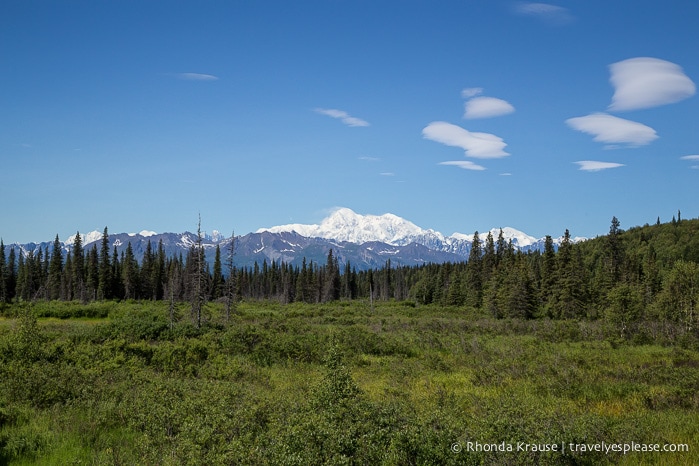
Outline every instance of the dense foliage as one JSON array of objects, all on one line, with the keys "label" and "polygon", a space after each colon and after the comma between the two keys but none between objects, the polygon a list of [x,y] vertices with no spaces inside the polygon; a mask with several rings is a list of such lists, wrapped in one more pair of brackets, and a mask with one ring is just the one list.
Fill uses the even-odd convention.
[{"label": "dense foliage", "polygon": [[51,253],[48,249],[24,256],[11,249],[7,255],[0,241],[0,301],[77,300],[86,302],[116,299],[187,301],[197,310],[207,300],[226,300],[229,313],[237,301],[271,300],[283,303],[324,303],[340,300],[367,299],[371,301],[409,300],[419,305],[431,303],[465,307],[485,312],[496,318],[605,319],[615,324],[621,338],[658,339],[695,338],[699,322],[697,303],[699,296],[699,220],[676,220],[622,231],[619,220],[613,217],[608,235],[576,244],[572,243],[567,230],[557,251],[548,236],[543,252],[517,252],[502,237],[494,238],[490,235],[482,243],[476,233],[469,260],[463,263],[430,264],[411,267],[391,267],[390,259],[380,270],[358,271],[348,263],[341,267],[330,249],[325,264],[303,263],[300,267],[276,261],[239,269],[234,266],[234,250],[216,251],[213,267],[206,265],[201,241],[193,245],[186,257],[166,257],[161,245],[153,246],[149,243],[141,263],[136,262],[130,246],[120,255],[110,250],[106,227],[99,249],[96,242],[85,252],[78,234],[71,253],[65,259],[57,236]]},{"label": "dense foliage", "polygon": [[[166,257],[161,247],[149,247],[139,264],[128,247],[122,256],[109,252],[106,228],[101,246],[83,250],[79,237],[71,253],[64,257],[57,237],[52,251],[18,256],[0,243],[0,464],[329,464],[699,464],[699,234],[699,219],[622,230],[615,217],[608,235],[573,245],[567,231],[557,251],[549,237],[544,252],[518,253],[500,237],[475,242],[468,262],[379,269],[358,272],[348,264],[341,269],[330,250],[325,264],[304,263],[300,268],[274,262],[249,269],[234,268],[234,250],[218,251],[211,271],[205,263],[201,241],[193,246],[186,257]],[[649,453],[529,451],[498,451],[493,445],[671,444],[683,451]],[[474,443],[490,447],[468,451]]]},{"label": "dense foliage", "polygon": [[[699,352],[694,349],[619,341],[616,330],[600,320],[494,318],[462,307],[415,306],[414,302],[374,303],[358,300],[323,304],[242,303],[227,321],[223,302],[204,304],[205,324],[199,329],[191,322],[189,304],[175,307],[176,322],[171,326],[169,303],[148,301],[14,304],[4,309],[17,317],[0,321],[0,464],[211,465],[246,464],[308,465],[365,464],[405,465],[466,464],[697,464],[699,458]],[[649,453],[521,451],[467,451],[468,442],[484,444],[563,444],[632,443],[675,445],[687,451]],[[52,310],[90,317],[73,319],[35,318]]]}]

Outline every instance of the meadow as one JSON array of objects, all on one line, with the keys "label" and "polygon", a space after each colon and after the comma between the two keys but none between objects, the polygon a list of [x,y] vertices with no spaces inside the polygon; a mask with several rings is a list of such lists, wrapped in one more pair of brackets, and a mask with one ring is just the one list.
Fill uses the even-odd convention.
[{"label": "meadow", "polygon": [[392,301],[375,303],[358,300],[320,304],[261,302],[242,302],[227,320],[221,303],[208,303],[204,309],[204,326],[193,326],[188,304],[177,305],[172,316],[166,301],[53,302],[2,305],[0,322],[0,464],[180,465],[185,464],[301,465],[320,464],[449,465],[592,464],[699,464],[699,350],[692,344],[619,339],[618,331],[603,320],[498,319],[468,308]]}]

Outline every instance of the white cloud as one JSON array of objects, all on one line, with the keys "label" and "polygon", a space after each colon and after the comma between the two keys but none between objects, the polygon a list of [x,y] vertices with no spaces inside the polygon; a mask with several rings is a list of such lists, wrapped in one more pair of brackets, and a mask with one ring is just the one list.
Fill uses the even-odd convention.
[{"label": "white cloud", "polygon": [[313,110],[317,113],[339,119],[348,126],[353,127],[364,127],[369,126],[368,122],[359,118],[354,117],[350,115],[346,112],[341,110],[335,109],[330,109],[316,108]]},{"label": "white cloud", "polygon": [[696,88],[694,83],[683,71],[681,67],[673,63],[660,59],[644,57],[639,57],[618,62],[609,66],[611,75],[610,80],[615,90],[609,110],[614,111],[623,111],[654,107],[677,102],[685,99],[695,94]]},{"label": "white cloud", "polygon": [[648,144],[659,137],[654,129],[640,123],[620,118],[604,113],[595,113],[581,117],[571,118],[565,121],[570,127],[578,131],[593,135],[595,141],[610,144],[622,144],[632,147],[636,147]]},{"label": "white cloud", "polygon": [[608,169],[621,167],[625,165],[624,164],[608,162],[594,161],[578,161],[573,163],[580,165],[579,170],[588,171],[594,172]]},{"label": "white cloud", "polygon": [[487,169],[485,167],[478,165],[473,162],[469,161],[446,161],[444,162],[440,162],[439,165],[445,165],[456,166],[463,169],[479,171]]},{"label": "white cloud", "polygon": [[465,109],[464,118],[468,119],[489,118],[513,113],[516,109],[508,102],[501,99],[490,97],[476,97],[469,100],[465,103]]},{"label": "white cloud", "polygon": [[484,89],[480,87],[476,87],[472,88],[467,88],[463,89],[461,93],[462,97],[468,99],[479,95],[482,94]]},{"label": "white cloud", "polygon": [[220,79],[216,76],[207,74],[193,73],[178,73],[177,77],[184,80],[205,81],[214,81]]},{"label": "white cloud", "polygon": [[508,156],[509,154],[503,150],[507,145],[502,138],[489,133],[471,132],[458,126],[445,122],[432,122],[423,129],[422,133],[424,138],[450,146],[462,148],[465,152],[465,155],[470,157],[487,159]]},{"label": "white cloud", "polygon": [[395,173],[391,172],[383,172],[379,174],[382,176],[387,176],[391,177],[395,176]]},{"label": "white cloud", "polygon": [[372,162],[376,162],[381,160],[380,158],[368,156],[361,156],[357,158],[360,160]]},{"label": "white cloud", "polygon": [[681,160],[685,160],[698,161],[699,159],[699,155],[688,155],[686,156],[680,157]]},{"label": "white cloud", "polygon": [[501,176],[512,176],[512,173],[506,172],[498,174]]},{"label": "white cloud", "polygon": [[533,17],[553,25],[563,25],[572,21],[573,17],[568,9],[558,6],[544,3],[522,2],[516,5],[514,9],[515,12],[521,15]]}]

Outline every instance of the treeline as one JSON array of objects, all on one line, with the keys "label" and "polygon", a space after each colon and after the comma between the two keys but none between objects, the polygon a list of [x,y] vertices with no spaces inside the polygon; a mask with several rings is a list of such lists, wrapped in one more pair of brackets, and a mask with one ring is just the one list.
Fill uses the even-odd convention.
[{"label": "treeline", "polygon": [[206,264],[201,241],[193,245],[185,256],[167,257],[161,243],[153,245],[149,242],[141,262],[137,262],[130,245],[119,255],[114,247],[110,252],[108,232],[106,227],[101,242],[84,249],[78,232],[72,251],[65,256],[57,236],[50,252],[48,248],[23,255],[11,248],[7,257],[0,241],[0,300],[4,302],[38,300],[77,300],[82,301],[132,299],[187,301],[231,298],[237,300],[274,300],[284,303],[298,302],[319,303],[340,300],[408,300],[416,304],[434,303],[479,309],[495,317],[532,318],[607,318],[619,325],[622,333],[630,332],[635,322],[651,319],[679,323],[688,330],[697,329],[699,285],[699,220],[682,220],[673,218],[672,223],[648,225],[623,231],[618,220],[613,217],[608,235],[577,244],[573,243],[567,230],[557,251],[551,237],[546,238],[544,250],[524,253],[515,250],[501,235],[481,241],[477,233],[467,262],[393,267],[389,260],[381,269],[358,271],[349,263],[341,267],[331,249],[324,264],[303,261],[301,266],[275,261],[256,264],[251,268],[236,268],[234,262],[234,241],[230,250],[222,251],[216,246],[213,268]]}]

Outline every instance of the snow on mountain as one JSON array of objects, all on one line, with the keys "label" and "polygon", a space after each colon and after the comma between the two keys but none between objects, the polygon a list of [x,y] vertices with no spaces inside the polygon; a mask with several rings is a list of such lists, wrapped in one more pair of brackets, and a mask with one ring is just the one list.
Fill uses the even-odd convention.
[{"label": "snow on mountain", "polygon": [[[104,233],[100,231],[95,230],[85,234],[80,234],[81,238],[81,242],[83,246],[92,243],[101,239],[103,234]],[[68,239],[63,244],[67,246],[69,245],[73,245],[76,239],[77,235],[72,235],[68,237]]]},{"label": "snow on mountain", "polygon": [[[289,224],[258,230],[258,233],[265,231],[274,233],[287,232],[295,232],[303,236],[324,238],[361,244],[372,241],[377,241],[393,245],[406,245],[412,243],[417,243],[435,249],[453,252],[463,251],[464,243],[471,244],[474,235],[455,233],[448,237],[432,229],[423,229],[411,222],[395,215],[389,213],[381,215],[361,215],[347,208],[342,208],[335,211],[318,225]],[[517,248],[525,248],[535,245],[540,240],[510,227],[490,229],[493,239],[497,240],[501,229],[506,242],[512,241],[513,246]],[[488,232],[479,233],[480,240],[485,242]]]},{"label": "snow on mountain", "polygon": [[421,239],[428,243],[430,239],[444,241],[444,237],[441,233],[420,228],[410,221],[389,213],[381,215],[360,215],[347,208],[340,208],[327,217],[318,225],[291,224],[259,229],[257,233],[267,231],[272,233],[289,232],[295,232],[306,237],[314,237],[344,241],[360,244],[372,241],[377,241],[394,245],[406,245]]},{"label": "snow on mountain", "polygon": [[157,232],[153,231],[145,230],[143,230],[137,234],[144,237],[149,237],[157,235]]},{"label": "snow on mountain", "polygon": [[[320,264],[326,260],[328,250],[332,249],[341,266],[350,263],[362,270],[373,267],[382,267],[389,258],[393,265],[406,265],[463,261],[468,259],[472,246],[473,234],[455,233],[448,237],[435,230],[421,228],[409,221],[392,214],[374,215],[359,215],[346,207],[335,211],[317,225],[291,224],[262,229],[254,233],[236,237],[235,249],[237,266],[248,267],[268,261],[281,261],[299,266],[306,260]],[[199,241],[197,235],[191,232],[158,234],[149,230],[143,230],[139,233],[109,234],[109,249],[117,248],[121,254],[130,243],[135,258],[140,261],[149,244],[162,246],[166,255],[172,257],[179,254],[186,255],[188,250]],[[521,251],[543,250],[545,239],[537,239],[511,227],[505,227],[479,233],[480,241],[485,242],[489,232],[496,243],[501,230],[505,242],[511,242],[514,248]],[[226,248],[231,240],[216,230],[212,230],[212,234],[203,233],[201,239],[208,262],[213,262],[216,247]],[[12,247],[25,256],[36,250],[51,251],[52,242],[9,245],[6,249],[6,255]],[[102,232],[94,231],[81,236],[83,246],[102,240]],[[73,234],[64,244],[64,251],[68,252],[72,249],[75,239]],[[553,238],[554,248],[561,244],[562,238]],[[571,241],[578,242],[586,239],[577,237]]]}]

